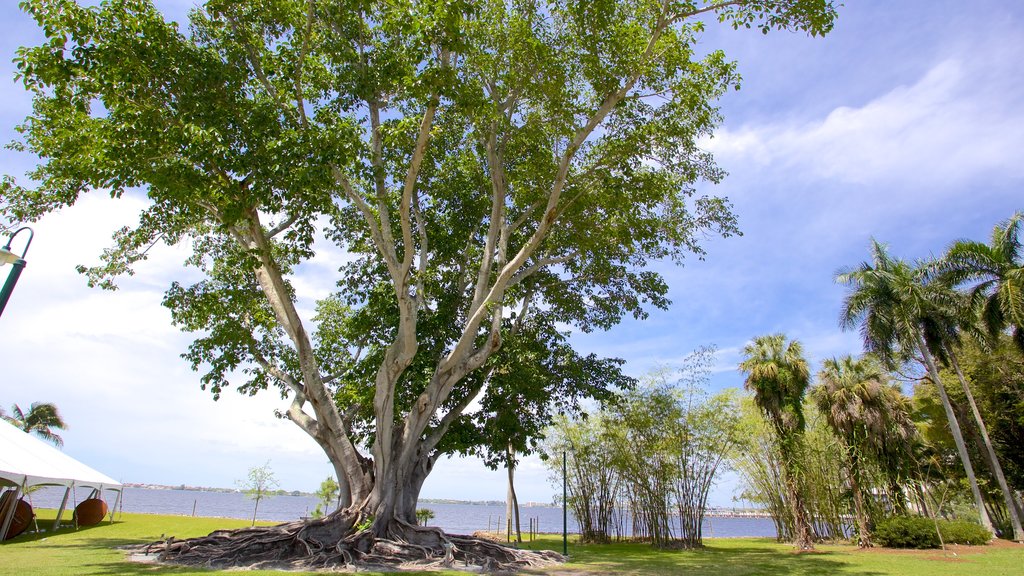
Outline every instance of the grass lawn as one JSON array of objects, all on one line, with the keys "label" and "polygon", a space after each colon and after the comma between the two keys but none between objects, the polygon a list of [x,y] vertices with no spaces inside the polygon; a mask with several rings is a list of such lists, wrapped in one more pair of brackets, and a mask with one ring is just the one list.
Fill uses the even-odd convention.
[{"label": "grass lawn", "polygon": [[[1017,576],[1024,573],[1024,546],[1005,542],[976,547],[958,546],[945,551],[901,551],[878,549],[860,551],[851,546],[821,546],[817,553],[797,554],[788,546],[764,539],[708,539],[705,551],[658,552],[643,544],[617,544],[602,546],[580,546],[570,543],[570,563],[545,571],[532,571],[528,573],[558,576],[609,574],[715,576],[772,575],[779,574],[803,576],[836,574],[858,576],[894,575],[923,576]],[[181,538],[206,534],[214,530],[247,526],[249,522],[241,520],[134,514],[125,514],[117,522],[78,530],[65,528],[55,534],[25,535],[0,545],[0,575],[171,575],[210,574],[210,571],[129,563],[116,546],[154,541],[165,535]],[[561,550],[561,538],[550,534],[525,547]],[[53,510],[39,510],[42,525],[54,516]],[[283,573],[268,571],[245,571],[247,575]],[[465,574],[450,571],[436,574]]]}]

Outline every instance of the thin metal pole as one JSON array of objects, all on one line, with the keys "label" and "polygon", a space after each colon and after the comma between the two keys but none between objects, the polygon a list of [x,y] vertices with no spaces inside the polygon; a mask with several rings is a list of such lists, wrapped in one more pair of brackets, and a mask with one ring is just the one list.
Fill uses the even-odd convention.
[{"label": "thin metal pole", "polygon": [[562,468],[563,476],[563,555],[568,556],[567,545],[567,477],[566,454],[565,450],[563,450],[563,464]]}]

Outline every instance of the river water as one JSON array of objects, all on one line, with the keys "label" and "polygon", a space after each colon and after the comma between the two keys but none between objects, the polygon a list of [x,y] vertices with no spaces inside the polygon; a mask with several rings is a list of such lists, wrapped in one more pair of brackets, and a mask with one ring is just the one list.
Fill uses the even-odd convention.
[{"label": "river water", "polygon": [[[252,517],[254,502],[241,493],[170,489],[156,489],[125,487],[120,509],[125,512],[248,519]],[[505,528],[505,509],[503,505],[421,502],[419,508],[430,508],[436,515],[429,523],[450,533],[469,534],[478,530]],[[776,537],[776,531],[772,519],[757,517],[715,517],[705,519],[703,532],[706,537]],[[316,497],[283,495],[270,497],[260,501],[256,516],[258,520],[277,521],[289,521],[308,516],[317,506]],[[562,509],[549,506],[522,506],[520,510],[522,532],[527,533],[531,518],[535,520],[540,532],[562,532]],[[32,505],[39,508],[59,508],[64,489],[45,488],[31,495]],[[568,518],[569,533],[578,533],[578,525],[570,511]],[[78,503],[89,495],[83,490],[73,495]],[[113,506],[113,493],[108,493],[105,497]],[[75,505],[69,501],[69,510]]]}]

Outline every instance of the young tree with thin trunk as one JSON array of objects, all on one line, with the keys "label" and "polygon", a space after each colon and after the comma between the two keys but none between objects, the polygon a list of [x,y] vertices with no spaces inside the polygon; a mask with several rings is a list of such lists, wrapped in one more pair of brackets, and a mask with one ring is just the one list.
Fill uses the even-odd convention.
[{"label": "young tree with thin trunk", "polygon": [[321,484],[316,493],[316,495],[319,501],[316,508],[313,513],[313,517],[320,517],[326,514],[332,503],[337,499],[339,490],[338,484],[333,477],[328,476]]},{"label": "young tree with thin trunk", "polygon": [[[23,4],[47,35],[45,43],[18,51],[19,76],[34,99],[19,148],[40,157],[31,190],[5,178],[3,218],[32,221],[97,189],[116,197],[144,193],[151,202],[136,225],[122,228],[100,266],[83,270],[94,284],[111,287],[158,243],[190,243],[203,280],[189,287],[175,283],[164,299],[177,326],[200,333],[187,355],[216,396],[241,372],[246,393],[277,386],[292,402],[283,413],[321,447],[333,463],[341,490],[342,511],[307,525],[289,527],[291,540],[269,531],[265,539],[224,537],[202,548],[182,541],[164,554],[178,563],[253,562],[275,545],[297,565],[381,558],[368,552],[376,541],[391,543],[387,557],[403,561],[452,542],[438,531],[414,529],[418,491],[440,456],[439,445],[487,382],[477,375],[502,346],[509,310],[547,309],[582,329],[608,328],[627,313],[642,317],[646,305],[665,306],[667,286],[646,264],[655,259],[682,260],[706,233],[737,233],[727,201],[695,194],[697,181],[718,181],[723,173],[697,144],[720,121],[714,100],[737,84],[735,66],[718,51],[694,48],[710,20],[730,26],[826,33],[836,17],[832,0],[445,1],[212,0],[191,12],[188,34],[164,18],[148,0],[113,0],[91,8],[69,0],[27,0]],[[350,260],[339,279],[342,293],[324,304],[316,331],[303,318],[292,279],[300,264],[325,247],[321,234]],[[340,343],[327,330],[347,308],[353,316],[377,320],[370,334]],[[514,556],[481,543],[459,545],[505,562]]]},{"label": "young tree with thin trunk", "polygon": [[813,536],[803,492],[800,483],[799,454],[805,424],[803,412],[803,398],[810,381],[809,365],[803,355],[802,345],[796,340],[787,342],[784,334],[773,334],[756,338],[744,348],[744,359],[738,367],[746,374],[745,387],[753,393],[755,402],[772,427],[777,439],[783,466],[783,479],[786,489],[786,495],[794,520],[793,542],[800,551],[814,549]]},{"label": "young tree with thin trunk", "polygon": [[950,327],[949,308],[935,300],[942,293],[930,290],[923,281],[924,271],[912,267],[904,261],[890,257],[885,246],[873,240],[871,247],[872,260],[837,274],[836,281],[849,287],[840,316],[840,324],[845,329],[859,329],[864,341],[864,350],[875,355],[892,368],[906,361],[915,351],[921,355],[929,376],[938,392],[962,463],[970,485],[981,525],[990,531],[994,531],[983,501],[957,418],[940,377],[932,349],[940,349]]},{"label": "young tree with thin trunk", "polygon": [[246,496],[254,501],[254,509],[251,526],[254,526],[260,501],[267,498],[272,495],[273,490],[279,486],[270,467],[269,460],[263,466],[253,467],[248,470],[247,479],[237,481],[238,486],[246,495]]}]

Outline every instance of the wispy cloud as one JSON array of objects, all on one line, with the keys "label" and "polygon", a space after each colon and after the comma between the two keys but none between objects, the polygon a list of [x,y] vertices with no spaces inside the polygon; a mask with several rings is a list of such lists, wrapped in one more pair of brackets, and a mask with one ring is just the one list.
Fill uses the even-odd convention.
[{"label": "wispy cloud", "polygon": [[794,123],[751,124],[721,131],[704,144],[727,165],[751,162],[763,170],[790,175],[803,180],[838,181],[857,184],[880,183],[948,188],[961,186],[970,179],[995,172],[1011,177],[1024,175],[1020,152],[1024,147],[1024,111],[1017,106],[1020,95],[999,90],[1002,86],[991,84],[993,70],[951,59],[939,63],[913,84],[896,87],[861,107],[838,107],[826,116]]}]

